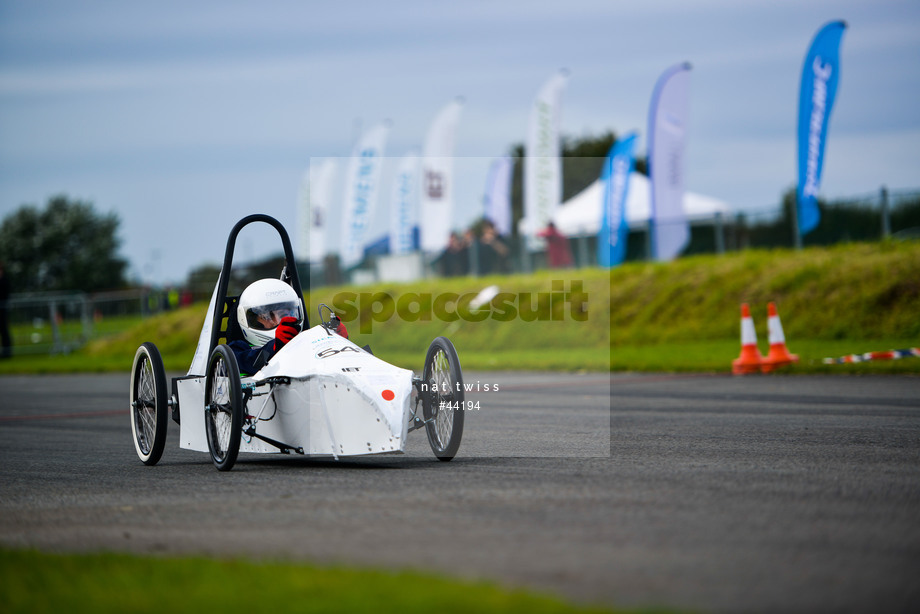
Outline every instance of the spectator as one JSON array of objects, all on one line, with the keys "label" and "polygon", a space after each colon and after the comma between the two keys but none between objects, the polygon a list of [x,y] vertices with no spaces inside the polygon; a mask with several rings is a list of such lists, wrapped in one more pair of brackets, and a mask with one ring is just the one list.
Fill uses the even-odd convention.
[{"label": "spectator", "polygon": [[467,275],[468,270],[469,248],[466,242],[458,232],[452,232],[449,238],[448,246],[440,256],[441,274],[446,277]]},{"label": "spectator", "polygon": [[573,259],[568,239],[563,234],[559,232],[554,223],[550,222],[547,227],[536,235],[547,240],[547,249],[548,263],[550,268],[567,268],[573,266]]},{"label": "spectator", "polygon": [[499,235],[493,223],[489,220],[485,220],[482,227],[482,236],[480,242],[480,272],[485,275],[492,273],[496,273],[505,272],[507,257],[510,250]]}]

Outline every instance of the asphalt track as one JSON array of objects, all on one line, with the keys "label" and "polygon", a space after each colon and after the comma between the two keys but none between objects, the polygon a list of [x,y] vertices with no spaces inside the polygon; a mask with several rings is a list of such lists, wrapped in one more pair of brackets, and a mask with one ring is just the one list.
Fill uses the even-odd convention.
[{"label": "asphalt track", "polygon": [[117,550],[144,553],[238,555],[417,569],[550,591],[575,601],[720,612],[920,611],[920,377],[768,377],[466,373],[467,382],[498,384],[500,390],[468,395],[482,407],[467,414],[464,442],[455,462],[436,462],[421,431],[411,434],[407,455],[335,462],[291,457],[244,456],[231,473],[218,473],[204,454],[179,449],[173,422],[164,458],[157,467],[142,466],[134,453],[127,413],[128,375],[0,377],[0,543],[59,551]]}]

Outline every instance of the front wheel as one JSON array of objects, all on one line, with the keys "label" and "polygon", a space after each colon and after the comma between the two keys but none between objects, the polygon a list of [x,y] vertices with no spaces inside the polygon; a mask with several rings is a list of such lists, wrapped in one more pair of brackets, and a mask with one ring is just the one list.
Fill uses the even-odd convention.
[{"label": "front wheel", "polygon": [[155,465],[160,459],[163,453],[166,440],[168,403],[165,371],[161,355],[153,343],[145,342],[138,348],[133,362],[130,389],[130,407],[132,432],[137,455],[145,465]]},{"label": "front wheel", "polygon": [[229,471],[236,462],[241,441],[243,411],[241,385],[238,364],[232,351],[227,345],[219,345],[212,354],[208,363],[205,392],[205,427],[210,454],[217,469],[221,471]]},{"label": "front wheel", "polygon": [[423,385],[427,385],[429,391],[423,395],[423,410],[429,442],[433,452],[439,460],[450,461],[456,454],[461,442],[464,418],[464,396],[462,372],[458,356],[452,343],[446,337],[438,337],[430,345],[425,361],[423,373]]}]

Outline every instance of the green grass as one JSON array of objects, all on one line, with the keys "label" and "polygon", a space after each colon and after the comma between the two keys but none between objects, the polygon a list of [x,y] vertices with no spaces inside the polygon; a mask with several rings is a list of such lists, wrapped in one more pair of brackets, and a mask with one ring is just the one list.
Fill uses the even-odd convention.
[{"label": "green grass", "polygon": [[[406,284],[382,284],[372,287],[321,288],[309,296],[311,321],[316,323],[316,305],[324,302],[343,311],[352,339],[360,345],[369,344],[377,356],[406,368],[420,369],[429,342],[440,334],[453,340],[465,369],[518,369],[664,371],[728,371],[739,350],[740,303],[749,302],[763,353],[767,351],[766,307],[773,300],[778,306],[788,346],[801,360],[783,371],[793,373],[920,373],[920,358],[841,365],[823,365],[821,359],[849,354],[920,346],[920,242],[889,242],[791,250],[753,250],[722,255],[695,256],[668,263],[632,263],[611,270],[591,269],[484,278],[435,279]],[[128,370],[137,346],[144,341],[156,342],[168,369],[184,371],[188,367],[207,307],[200,304],[146,320],[121,333],[93,342],[72,356],[22,357],[0,362],[0,373]],[[500,318],[494,305],[484,322],[446,321],[438,317],[433,304],[447,293],[472,296],[494,283],[520,312],[525,297],[542,306],[542,319]],[[373,315],[383,309],[386,295],[396,304],[411,299],[411,309],[425,314],[416,322],[395,314],[383,321]],[[573,310],[570,303],[551,304],[551,296],[560,297],[559,289],[570,292],[578,281],[587,297],[586,311]]]},{"label": "green grass", "polygon": [[56,554],[0,549],[0,603],[5,613],[113,613],[250,612],[367,612],[408,614],[435,611],[443,613],[492,612],[542,614],[569,612],[598,613],[615,611],[607,608],[573,605],[551,596],[505,589],[493,583],[456,581],[416,572],[367,570],[270,561],[219,560],[193,557],[141,557],[123,554]]},{"label": "green grass", "polygon": [[[55,332],[47,317],[27,323],[19,323],[11,326],[11,334],[14,346],[18,349],[20,354],[28,355],[33,354],[47,354],[55,342]],[[142,320],[140,315],[132,316],[110,316],[96,319],[90,326],[90,340],[107,338],[119,334],[140,324]],[[86,340],[86,330],[79,319],[65,319],[57,325],[58,340],[61,345],[69,347],[80,347]]]}]

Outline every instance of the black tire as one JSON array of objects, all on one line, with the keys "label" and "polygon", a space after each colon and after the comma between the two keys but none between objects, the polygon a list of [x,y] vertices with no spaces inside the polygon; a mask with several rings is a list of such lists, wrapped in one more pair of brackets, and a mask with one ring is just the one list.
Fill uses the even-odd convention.
[{"label": "black tire", "polygon": [[438,337],[430,344],[425,360],[423,374],[423,381],[428,387],[429,393],[423,396],[423,415],[427,423],[426,428],[430,445],[436,457],[442,461],[449,461],[454,458],[459,448],[461,440],[465,413],[462,371],[456,351],[452,343],[446,337]]},{"label": "black tire", "polygon": [[210,356],[207,369],[205,393],[205,427],[210,455],[217,469],[221,471],[229,471],[234,465],[238,456],[242,432],[242,419],[243,413],[241,385],[238,364],[232,351],[227,345],[219,345]]},{"label": "black tire", "polygon": [[154,465],[161,459],[166,441],[168,417],[168,401],[165,371],[160,353],[153,343],[145,342],[138,348],[133,362],[130,386],[130,408],[132,433],[137,454],[141,461],[147,465]]}]

